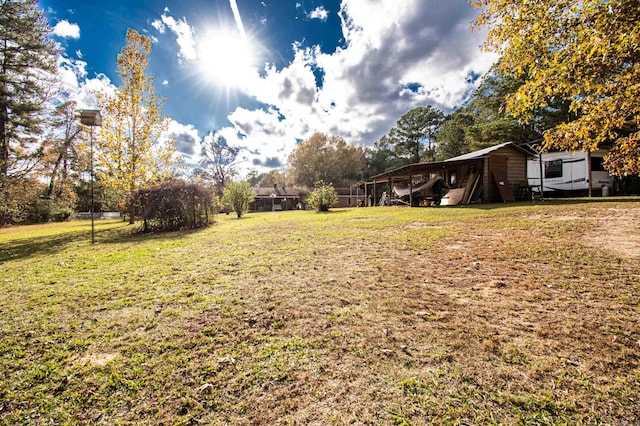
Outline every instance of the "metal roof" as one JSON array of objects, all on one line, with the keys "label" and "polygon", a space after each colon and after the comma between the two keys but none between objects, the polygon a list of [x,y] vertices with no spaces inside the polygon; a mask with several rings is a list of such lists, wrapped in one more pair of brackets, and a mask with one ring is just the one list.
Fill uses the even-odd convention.
[{"label": "metal roof", "polygon": [[[512,142],[508,142],[493,146],[466,154],[438,162],[416,163],[408,165],[370,177],[369,180],[377,182],[392,176],[397,177],[403,177],[418,173],[430,172],[445,168],[454,164],[458,164],[477,161],[488,156],[490,153],[506,147],[512,147],[526,155],[534,155],[525,149],[516,145]],[[359,182],[357,186],[366,182]]]},{"label": "metal roof", "polygon": [[500,144],[496,145],[476,151],[455,157],[445,160],[445,162],[451,162],[455,161],[476,159],[481,158],[493,152],[508,146],[510,146],[521,151],[526,154],[532,155],[530,152],[516,145],[512,142],[507,142]]}]

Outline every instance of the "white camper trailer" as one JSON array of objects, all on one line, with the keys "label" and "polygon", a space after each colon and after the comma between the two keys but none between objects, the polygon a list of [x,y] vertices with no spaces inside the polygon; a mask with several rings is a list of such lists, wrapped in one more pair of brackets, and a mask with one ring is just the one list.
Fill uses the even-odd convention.
[{"label": "white camper trailer", "polygon": [[[603,156],[607,152],[600,150],[590,154],[578,151],[574,152],[567,151],[561,152],[543,153],[534,160],[528,160],[527,167],[528,184],[532,186],[534,192],[540,192],[540,187],[546,193],[569,194],[589,191],[589,179],[591,179],[591,190],[596,191],[602,191],[603,195],[609,194],[613,187],[613,177],[603,168]],[[589,174],[589,165],[591,170]]]}]

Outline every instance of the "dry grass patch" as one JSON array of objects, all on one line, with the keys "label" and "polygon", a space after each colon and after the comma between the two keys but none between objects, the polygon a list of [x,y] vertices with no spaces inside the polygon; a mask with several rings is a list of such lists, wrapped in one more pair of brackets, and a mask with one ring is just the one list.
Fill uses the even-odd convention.
[{"label": "dry grass patch", "polygon": [[632,424],[640,421],[635,407],[640,396],[640,311],[640,270],[634,252],[613,250],[602,239],[634,233],[640,220],[638,200],[611,200],[605,203],[549,203],[534,205],[426,209],[384,208],[343,210],[332,213],[292,212],[250,215],[241,220],[225,218],[207,231],[150,236],[130,235],[115,223],[101,235],[101,243],[92,248],[74,237],[50,250],[27,250],[26,237],[19,245],[0,230],[0,249],[11,253],[0,270],[2,342],[0,349],[0,370],[6,379],[0,385],[0,420],[4,423],[163,424]]}]

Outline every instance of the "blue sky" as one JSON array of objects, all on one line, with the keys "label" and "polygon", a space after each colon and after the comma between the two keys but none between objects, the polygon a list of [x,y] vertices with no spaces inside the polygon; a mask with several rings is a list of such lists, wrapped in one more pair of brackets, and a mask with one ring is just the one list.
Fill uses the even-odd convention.
[{"label": "blue sky", "polygon": [[243,147],[239,168],[242,173],[286,167],[287,157],[299,141],[317,132],[341,136],[350,144],[369,147],[388,131],[402,114],[415,107],[429,104],[448,112],[466,100],[496,57],[479,50],[485,34],[480,31],[471,32],[471,23],[478,13],[464,0],[200,0],[196,1],[114,0],[107,2],[83,2],[76,0],[40,0],[40,6],[46,13],[53,31],[52,36],[66,51],[59,64],[67,95],[86,107],[94,107],[91,92],[120,85],[115,73],[117,55],[123,47],[127,28],[133,28],[153,41],[149,73],[154,76],[156,93],[168,99],[163,112],[172,118],[170,130],[187,162],[197,162],[200,140],[210,130],[220,131],[232,145]]}]

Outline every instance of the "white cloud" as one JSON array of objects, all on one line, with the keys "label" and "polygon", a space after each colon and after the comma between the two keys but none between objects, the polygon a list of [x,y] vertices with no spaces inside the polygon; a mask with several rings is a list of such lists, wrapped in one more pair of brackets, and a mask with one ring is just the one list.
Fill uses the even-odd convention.
[{"label": "white cloud", "polygon": [[328,18],[328,11],[321,6],[319,6],[308,14],[309,19],[318,19],[322,21],[326,21]]},{"label": "white cloud", "polygon": [[[255,163],[264,164],[264,159],[276,156],[283,162],[294,148],[296,139],[305,139],[317,131],[344,137],[348,142],[358,145],[371,145],[390,130],[401,115],[414,107],[429,104],[448,112],[466,100],[476,86],[478,77],[487,71],[497,57],[480,52],[479,46],[484,39],[484,34],[471,31],[471,22],[477,14],[464,0],[438,1],[408,0],[376,0],[343,0],[341,6],[342,34],[347,46],[329,54],[321,52],[320,48],[303,48],[294,43],[295,59],[281,70],[270,65],[260,77],[246,82],[246,94],[265,104],[274,106],[270,111],[237,108],[228,118],[233,126],[228,132],[241,132],[247,136],[239,142],[247,147],[247,170]],[[313,69],[321,70],[323,81],[317,86]]]},{"label": "white cloud", "polygon": [[183,158],[186,163],[196,166],[200,158],[200,137],[197,129],[191,124],[183,124],[171,119],[167,130],[161,135],[160,139],[161,141],[169,139],[175,140],[174,141],[178,152]]},{"label": "white cloud", "polygon": [[79,79],[83,79],[86,78],[86,62],[79,60],[74,60],[64,57],[58,58],[58,80],[60,87],[60,89],[64,95],[77,93],[79,88]]},{"label": "white cloud", "polygon": [[80,29],[78,25],[74,23],[70,23],[69,21],[65,20],[60,20],[53,28],[52,34],[56,36],[64,38],[68,38],[79,39],[80,37]]},{"label": "white cloud", "polygon": [[168,80],[163,80],[161,84],[164,86],[168,86],[169,84]]},{"label": "white cloud", "polygon": [[164,34],[166,29],[164,23],[160,20],[159,19],[152,21],[151,24],[160,34]]},{"label": "white cloud", "polygon": [[77,96],[78,108],[97,108],[97,100],[95,94],[100,92],[105,93],[108,95],[114,95],[116,88],[105,74],[99,74],[92,78],[81,82]]},{"label": "white cloud", "polygon": [[77,102],[79,109],[92,109],[97,107],[96,93],[101,92],[111,94],[115,92],[115,87],[107,76],[103,74],[99,74],[91,78],[87,78],[88,74],[86,70],[87,63],[82,60],[62,57],[58,61],[58,83],[59,95],[58,100],[63,101],[72,100]]},{"label": "white cloud", "polygon": [[[371,145],[392,128],[399,117],[410,109],[428,104],[448,112],[465,101],[475,88],[479,77],[487,71],[497,57],[480,51],[479,46],[485,38],[483,32],[471,32],[471,23],[477,13],[465,0],[438,1],[434,0],[342,0],[340,12],[343,45],[328,54],[316,46],[303,47],[302,40],[292,42],[294,58],[287,66],[278,68],[269,64],[259,74],[257,69],[242,74],[241,83],[234,88],[268,107],[252,109],[238,107],[226,117],[232,125],[218,130],[231,145],[243,147],[241,171],[245,172],[253,168],[265,170],[269,167],[285,164],[296,143],[317,131],[340,136],[355,145]],[[160,20],[151,23],[161,35],[167,27],[176,35],[181,57],[188,61],[185,65],[197,65],[198,57],[196,46],[198,32],[188,24],[186,18],[177,21],[165,11]],[[322,6],[307,14],[308,18],[326,20],[329,14]],[[244,29],[235,1],[230,0],[238,32]],[[206,31],[202,30],[200,42],[206,41]],[[304,8],[299,2],[296,8]]]},{"label": "white cloud", "polygon": [[164,33],[164,27],[165,25],[175,34],[177,38],[176,40],[180,49],[179,55],[188,60],[193,60],[197,57],[193,31],[191,27],[184,17],[182,20],[177,20],[171,16],[164,14],[161,17],[161,25],[156,21],[152,22],[152,26],[158,30],[161,34]]}]

